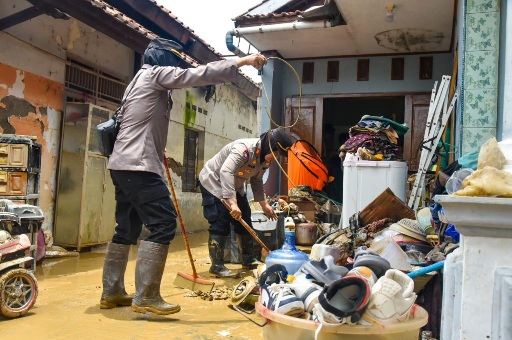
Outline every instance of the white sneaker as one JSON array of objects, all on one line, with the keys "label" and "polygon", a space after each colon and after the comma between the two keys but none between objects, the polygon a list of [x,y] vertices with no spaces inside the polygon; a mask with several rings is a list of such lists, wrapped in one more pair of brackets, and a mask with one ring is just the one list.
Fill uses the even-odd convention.
[{"label": "white sneaker", "polygon": [[325,286],[318,298],[319,303],[314,308],[313,312],[318,319],[323,324],[356,323],[367,308],[370,298],[370,288],[366,279],[358,276],[346,276],[335,281],[330,286]]},{"label": "white sneaker", "polygon": [[298,271],[296,276],[294,278],[288,285],[293,291],[297,297],[301,299],[307,312],[311,312],[315,304],[318,303],[318,297],[322,290],[321,286],[313,282],[313,280],[308,278],[308,275],[299,271]]},{"label": "white sneaker", "polygon": [[269,309],[278,313],[290,316],[299,316],[305,312],[304,304],[300,298],[295,295],[287,284],[277,284],[275,283],[270,285],[265,285],[261,287],[260,298],[263,305]]},{"label": "white sneaker", "polygon": [[387,324],[401,322],[408,320],[411,308],[416,300],[416,295],[414,292],[414,281],[404,273],[395,269],[391,269],[386,272],[384,276],[380,277],[373,287],[370,301],[366,310],[361,319],[362,323],[368,324]]},{"label": "white sneaker", "polygon": [[377,276],[375,275],[371,269],[365,266],[360,266],[354,268],[348,272],[346,276],[358,276],[364,278],[368,283],[370,288],[372,288],[377,280]]}]

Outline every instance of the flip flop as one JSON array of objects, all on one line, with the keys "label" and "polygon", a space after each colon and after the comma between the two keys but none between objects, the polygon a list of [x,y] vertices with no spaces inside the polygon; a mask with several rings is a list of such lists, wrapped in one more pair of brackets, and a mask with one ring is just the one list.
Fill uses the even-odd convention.
[{"label": "flip flop", "polygon": [[358,254],[357,258],[353,264],[353,268],[360,267],[358,266],[363,266],[367,267],[379,278],[385,274],[387,270],[391,268],[389,261],[385,259],[379,255],[373,252],[369,251],[364,254]]},{"label": "flip flop", "polygon": [[347,274],[349,270],[343,266],[339,266],[335,264],[333,256],[328,255],[319,261],[310,261],[303,264],[300,270],[307,274],[311,275],[314,279],[327,285],[331,284],[331,283]]}]

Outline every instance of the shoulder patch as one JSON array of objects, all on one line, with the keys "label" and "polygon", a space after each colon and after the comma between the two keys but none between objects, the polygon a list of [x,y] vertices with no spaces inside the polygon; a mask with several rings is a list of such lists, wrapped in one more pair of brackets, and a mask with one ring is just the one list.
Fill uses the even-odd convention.
[{"label": "shoulder patch", "polygon": [[246,159],[246,161],[249,161],[250,155],[249,156],[249,152],[246,148],[243,152],[243,154]]}]

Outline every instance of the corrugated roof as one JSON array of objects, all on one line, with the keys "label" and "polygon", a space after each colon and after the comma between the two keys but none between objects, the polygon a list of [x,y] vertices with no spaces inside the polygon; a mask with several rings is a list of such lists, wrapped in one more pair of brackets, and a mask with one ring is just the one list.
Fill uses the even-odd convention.
[{"label": "corrugated roof", "polygon": [[283,18],[288,17],[297,16],[305,12],[303,11],[295,10],[297,11],[289,12],[276,13],[258,14],[256,15],[246,14],[242,17],[245,19],[253,19],[260,18],[258,19],[269,18]]},{"label": "corrugated roof", "polygon": [[[94,6],[99,8],[114,19],[124,24],[136,32],[145,36],[149,39],[153,39],[159,37],[157,34],[147,29],[112,6],[100,0],[84,0],[89,2]],[[204,44],[221,59],[225,59],[221,55],[214,50],[215,49],[194,33],[192,29],[179,20],[172,12],[154,0],[146,0],[156,5],[173,20],[183,26],[186,30],[190,32],[194,39],[200,40]],[[191,56],[183,53],[183,57],[186,62],[195,67],[201,64]],[[242,76],[258,88],[260,87],[249,77],[239,70],[240,75]]]},{"label": "corrugated roof", "polygon": [[288,3],[294,1],[292,0],[264,0],[266,1],[262,1],[259,5],[253,7],[246,12],[244,16],[247,15],[253,16],[258,15],[263,15],[275,12]]},{"label": "corrugated roof", "polygon": [[251,8],[244,13],[234,18],[233,21],[240,21],[245,19],[276,18],[280,18],[299,15],[303,13],[304,10],[316,5],[323,5],[326,0],[264,0],[258,5]]},{"label": "corrugated roof", "polygon": [[206,46],[214,53],[221,58],[222,58],[222,54],[218,53],[213,47],[200,37],[196,34],[195,34],[193,29],[192,29],[183,22],[175,15],[168,9],[164,6],[158,3],[158,1],[154,0],[145,0],[152,3],[159,7],[159,8],[169,16],[183,27],[189,31],[194,38],[202,43]]}]

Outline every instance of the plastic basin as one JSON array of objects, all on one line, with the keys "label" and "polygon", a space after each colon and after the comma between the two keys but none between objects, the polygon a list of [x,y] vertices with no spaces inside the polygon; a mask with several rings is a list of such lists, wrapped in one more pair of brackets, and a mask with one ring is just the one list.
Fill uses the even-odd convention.
[{"label": "plastic basin", "polygon": [[[427,324],[429,314],[420,306],[414,305],[411,311],[411,315],[408,321],[394,324],[365,326],[359,325],[347,325],[343,324],[332,326],[323,326],[321,332],[319,333],[318,340],[328,340],[332,339],[349,340],[375,340],[379,339],[400,340],[418,340],[420,328]],[[255,304],[257,313],[265,318],[269,321],[263,328],[263,338],[268,340],[285,339],[315,339],[315,330],[320,326],[318,322],[292,317],[276,313],[264,307],[259,301]]]}]

